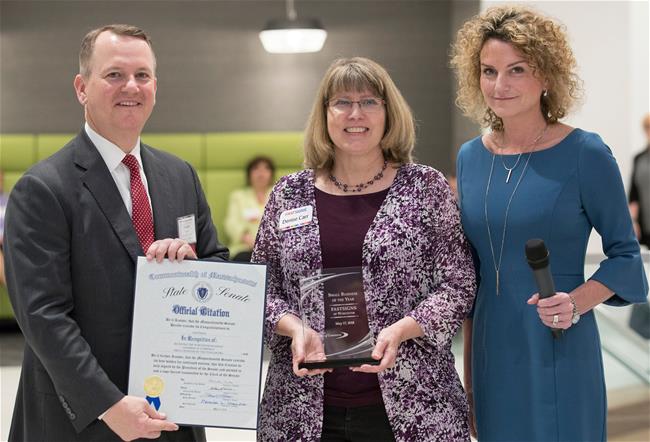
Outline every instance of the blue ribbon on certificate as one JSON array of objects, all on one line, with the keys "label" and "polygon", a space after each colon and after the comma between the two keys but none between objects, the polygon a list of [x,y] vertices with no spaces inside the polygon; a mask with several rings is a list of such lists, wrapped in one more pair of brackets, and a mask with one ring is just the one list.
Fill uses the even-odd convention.
[{"label": "blue ribbon on certificate", "polygon": [[146,396],[146,398],[147,402],[153,406],[156,410],[157,411],[159,410],[161,403],[160,398],[156,396],[157,397]]}]

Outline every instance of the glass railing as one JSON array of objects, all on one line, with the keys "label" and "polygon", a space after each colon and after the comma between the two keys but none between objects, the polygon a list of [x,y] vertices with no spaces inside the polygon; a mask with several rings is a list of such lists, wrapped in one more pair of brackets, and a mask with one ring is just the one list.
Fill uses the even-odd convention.
[{"label": "glass railing", "polygon": [[611,311],[612,307],[602,306],[598,306],[595,311],[600,333],[602,349],[603,353],[615,360],[626,369],[641,382],[646,385],[650,385],[650,346],[647,340],[643,338],[635,332],[626,324],[621,324],[620,320],[617,314]]},{"label": "glass railing", "polygon": [[[629,326],[629,322],[632,306],[620,307],[613,307],[600,304],[595,310],[597,320],[599,328],[602,350],[604,355],[606,375],[611,374],[607,377],[615,377],[614,384],[620,383],[650,386],[650,341],[645,339]],[[595,272],[599,264],[605,257],[598,254],[589,254],[586,259],[585,276],[588,277]],[[647,276],[650,280],[650,252],[644,251],[642,255]],[[615,361],[616,364],[608,364],[608,361]],[[621,374],[627,379],[620,379]],[[611,384],[608,379],[607,385]]]}]

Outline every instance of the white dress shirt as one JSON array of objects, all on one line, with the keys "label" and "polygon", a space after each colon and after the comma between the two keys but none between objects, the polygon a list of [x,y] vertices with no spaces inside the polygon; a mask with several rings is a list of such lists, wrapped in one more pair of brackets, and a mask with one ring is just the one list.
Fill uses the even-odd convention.
[{"label": "white dress shirt", "polygon": [[[130,185],[130,170],[122,161],[126,154],[116,145],[100,135],[92,129],[86,121],[85,126],[85,131],[93,143],[96,147],[110,172],[130,216],[132,216],[132,203]],[[140,176],[148,198],[151,209],[151,198],[149,194],[147,179],[143,167],[140,152],[140,137],[138,137],[135,145],[130,153],[138,160]],[[152,220],[153,218],[153,209],[152,211]]]}]

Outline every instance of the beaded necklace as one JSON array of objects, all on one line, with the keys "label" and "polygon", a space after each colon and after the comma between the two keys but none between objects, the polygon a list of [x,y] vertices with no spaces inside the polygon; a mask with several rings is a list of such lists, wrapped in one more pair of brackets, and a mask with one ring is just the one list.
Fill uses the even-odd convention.
[{"label": "beaded necklace", "polygon": [[333,182],[335,186],[341,190],[346,193],[349,192],[360,192],[382,178],[388,164],[387,160],[384,161],[382,168],[376,175],[367,182],[354,185],[349,185],[340,181],[330,172],[329,179]]}]

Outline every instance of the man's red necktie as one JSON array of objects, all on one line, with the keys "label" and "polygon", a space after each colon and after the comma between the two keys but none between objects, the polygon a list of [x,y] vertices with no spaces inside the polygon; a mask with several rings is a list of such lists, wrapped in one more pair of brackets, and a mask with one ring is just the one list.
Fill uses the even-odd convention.
[{"label": "man's red necktie", "polygon": [[140,242],[145,253],[154,240],[154,228],[151,208],[149,202],[145,189],[140,176],[139,165],[137,158],[131,154],[127,154],[122,161],[130,170],[130,187],[132,203],[132,221]]}]

